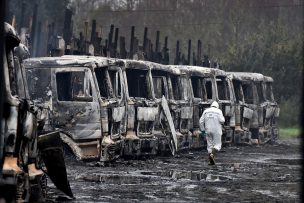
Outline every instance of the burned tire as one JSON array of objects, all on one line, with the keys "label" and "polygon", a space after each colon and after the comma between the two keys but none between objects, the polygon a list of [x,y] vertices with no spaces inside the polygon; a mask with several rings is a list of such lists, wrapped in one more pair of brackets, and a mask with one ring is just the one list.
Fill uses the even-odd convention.
[{"label": "burned tire", "polygon": [[18,174],[16,178],[17,178],[16,187],[16,193],[15,198],[16,202],[24,202],[28,201],[29,191],[28,180],[25,176],[23,172],[22,174]]},{"label": "burned tire", "polygon": [[44,199],[46,199],[47,195],[47,176],[44,174],[41,179],[41,191],[42,193],[41,194]]},{"label": "burned tire", "polygon": [[37,177],[33,180],[30,181],[30,197],[29,202],[45,202],[47,195],[47,178],[45,174],[44,174],[41,176]]}]

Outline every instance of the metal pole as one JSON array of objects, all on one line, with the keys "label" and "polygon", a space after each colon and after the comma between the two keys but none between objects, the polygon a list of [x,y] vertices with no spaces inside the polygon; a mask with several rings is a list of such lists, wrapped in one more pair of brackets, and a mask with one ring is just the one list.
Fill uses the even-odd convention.
[{"label": "metal pole", "polygon": [[134,49],[133,51],[134,45],[134,38],[135,28],[136,27],[132,26],[131,31],[131,36],[130,45],[130,49],[129,58],[133,58],[133,53]]},{"label": "metal pole", "polygon": [[176,45],[176,51],[174,63],[175,65],[179,64],[179,40],[177,40]]},{"label": "metal pole", "polygon": [[148,30],[146,26],[144,29],[144,33],[143,46],[143,51],[146,52],[147,46],[146,48],[147,44],[147,34]]},{"label": "metal pole", "polygon": [[191,55],[191,40],[188,40],[188,54],[187,61],[187,65],[190,65]]},{"label": "metal pole", "polygon": [[113,57],[116,57],[117,53],[116,55],[117,51],[118,39],[119,32],[119,28],[115,28],[115,33],[114,44],[113,53]]},{"label": "metal pole", "polygon": [[65,49],[69,44],[70,46],[72,34],[72,14],[73,14],[71,10],[67,8],[65,10],[64,24],[63,33],[63,38],[65,42],[65,47],[66,45]]},{"label": "metal pole", "polygon": [[19,29],[19,33],[21,33],[21,28],[23,28],[25,23],[25,17],[26,3],[24,2],[22,3],[21,12],[20,22]]},{"label": "metal pole", "polygon": [[33,14],[32,26],[31,33],[31,56],[34,57],[36,56],[36,52],[35,48],[36,50],[35,44],[36,46],[36,32],[37,18],[38,4],[35,4]]},{"label": "metal pole", "polygon": [[96,38],[95,40],[96,36],[96,20],[94,20],[96,19],[92,20],[92,25],[91,36],[91,40],[90,40],[92,44],[96,45],[95,44],[95,42]]}]

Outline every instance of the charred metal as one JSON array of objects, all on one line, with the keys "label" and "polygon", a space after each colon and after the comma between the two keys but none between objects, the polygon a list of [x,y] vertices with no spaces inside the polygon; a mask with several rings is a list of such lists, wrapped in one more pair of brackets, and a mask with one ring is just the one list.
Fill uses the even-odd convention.
[{"label": "charred metal", "polygon": [[254,73],[231,73],[212,68],[182,65],[164,65],[152,62],[136,60],[107,58],[94,56],[66,56],[59,57],[26,59],[25,64],[31,97],[47,109],[48,113],[45,126],[59,131],[61,139],[68,145],[79,160],[96,159],[103,162],[111,161],[121,156],[130,157],[148,156],[166,153],[174,154],[179,151],[203,147],[207,144],[201,134],[198,121],[205,108],[209,107],[212,101],[218,101],[225,117],[222,140],[225,144],[251,144],[257,141],[263,143],[273,140],[278,136],[277,119],[279,112],[279,108],[274,100],[271,85],[274,81],[269,77]]}]

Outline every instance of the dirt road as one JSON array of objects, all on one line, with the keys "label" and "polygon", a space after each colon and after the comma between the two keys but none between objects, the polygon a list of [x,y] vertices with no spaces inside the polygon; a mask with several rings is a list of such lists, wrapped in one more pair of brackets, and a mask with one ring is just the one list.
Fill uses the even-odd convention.
[{"label": "dirt road", "polygon": [[[119,160],[109,166],[103,167],[92,166],[92,163],[77,162],[68,157],[67,161],[69,178],[73,192],[76,198],[75,202],[174,202],[300,202],[299,196],[301,185],[301,164],[300,143],[300,139],[291,139],[289,140],[279,140],[275,145],[231,147],[225,147],[222,152],[218,154],[217,162],[217,166],[208,166],[206,151],[199,151],[185,152],[174,157],[159,157],[142,160]],[[59,194],[50,183],[49,193],[50,201]]]}]

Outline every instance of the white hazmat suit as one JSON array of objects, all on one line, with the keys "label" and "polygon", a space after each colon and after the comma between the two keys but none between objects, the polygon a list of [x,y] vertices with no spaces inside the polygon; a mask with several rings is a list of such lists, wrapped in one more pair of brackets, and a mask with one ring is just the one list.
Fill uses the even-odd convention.
[{"label": "white hazmat suit", "polygon": [[221,124],[225,123],[225,119],[222,112],[219,108],[219,104],[215,101],[211,104],[211,107],[206,109],[203,113],[199,121],[200,126],[200,130],[206,132],[207,148],[209,155],[214,147],[218,152],[221,148],[222,143],[221,139],[222,135],[222,128]]}]

